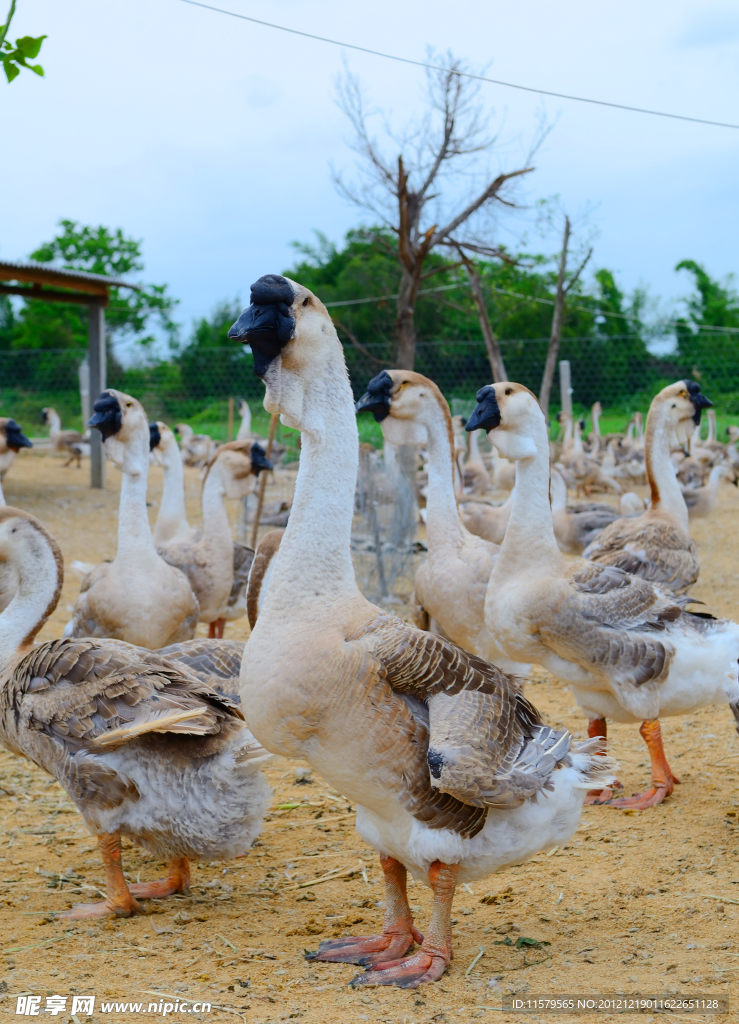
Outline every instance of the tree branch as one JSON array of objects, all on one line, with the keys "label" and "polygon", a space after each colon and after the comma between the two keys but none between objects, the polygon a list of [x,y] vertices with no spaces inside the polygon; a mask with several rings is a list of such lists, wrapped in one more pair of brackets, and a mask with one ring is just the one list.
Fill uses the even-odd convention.
[{"label": "tree branch", "polygon": [[513,178],[529,173],[535,169],[532,167],[528,167],[509,173],[500,175],[470,204],[444,227],[436,232],[432,241],[432,245],[438,244],[448,237],[486,202],[495,196],[505,182]]}]

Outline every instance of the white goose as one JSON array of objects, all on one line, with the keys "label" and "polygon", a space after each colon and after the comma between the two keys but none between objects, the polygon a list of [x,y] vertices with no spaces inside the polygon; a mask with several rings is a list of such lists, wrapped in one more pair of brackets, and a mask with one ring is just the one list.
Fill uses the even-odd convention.
[{"label": "white goose", "polygon": [[148,519],[146,496],[151,432],[145,413],[137,399],[109,388],[96,400],[90,425],[101,431],[107,456],[121,469],[123,475],[119,511],[117,552],[113,562],[96,566],[84,579],[65,635],[76,637],[110,637],[152,649],[192,638],[198,622],[198,604],[186,576],[180,570],[168,565],[156,552]]},{"label": "white goose", "polygon": [[[394,984],[408,988],[441,977],[451,957],[451,907],[456,881],[477,878],[564,840],[577,827],[587,781],[601,770],[602,758],[582,750],[565,755],[571,736],[545,727],[512,678],[439,637],[423,632],[367,602],[356,586],[349,549],[358,463],[358,439],[354,405],[341,344],[326,308],[310,291],[278,275],[268,275],[252,285],[252,303],[228,334],[251,345],[257,372],[266,383],[265,407],[301,433],[301,459],[290,520],[272,564],[269,585],[246,650],[241,675],[242,705],[254,734],[268,750],[306,759],[329,783],[358,805],[357,829],[380,854],[386,882],[386,917],[382,936],[324,942],[315,959],[370,965],[354,984]],[[402,958],[414,941],[421,942],[406,897],[406,868],[435,891],[430,926],[417,954]]]},{"label": "white goose", "polygon": [[468,651],[507,670],[513,667],[496,645],[485,624],[484,605],[488,582],[499,548],[466,529],[461,517],[454,490],[452,421],[448,405],[436,384],[420,374],[404,370],[384,370],[369,382],[366,394],[357,403],[356,412],[370,411],[380,423],[386,443],[428,445],[428,478],[426,514],[428,556],[416,573],[413,603],[415,625],[441,634]]},{"label": "white goose", "polygon": [[[570,684],[575,699],[589,718],[589,736],[606,736],[606,718],[622,722],[642,721],[641,732],[651,753],[653,786],[646,794],[610,802],[619,807],[645,808],[660,802],[671,793],[675,782],[662,747],[659,718],[689,712],[706,705],[728,703],[734,707],[738,699],[739,626],[732,622],[683,613],[672,595],[617,567],[584,561],[566,562],[557,547],[549,499],[549,452],[545,419],[534,395],[521,385],[505,382],[482,388],[468,427],[483,427],[503,456],[517,461],[517,484],[514,505],[506,536],[490,577],[486,601],[486,619],[500,646],[512,660],[537,662]],[[695,416],[695,398],[681,382],[672,386],[668,406],[673,433],[678,431]]]}]

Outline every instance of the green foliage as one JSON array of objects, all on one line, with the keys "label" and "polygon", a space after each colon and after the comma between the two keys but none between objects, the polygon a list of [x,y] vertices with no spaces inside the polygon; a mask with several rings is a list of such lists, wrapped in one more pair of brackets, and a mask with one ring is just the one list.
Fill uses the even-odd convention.
[{"label": "green foliage", "polygon": [[239,299],[229,302],[223,302],[216,306],[210,317],[204,317],[195,323],[188,343],[175,359],[180,371],[183,390],[189,397],[199,400],[222,393],[223,382],[228,382],[230,394],[260,401],[263,395],[263,386],[253,371],[253,357],[242,344],[228,340],[227,332],[243,310]]},{"label": "green foliage", "polygon": [[19,74],[22,67],[26,68],[43,77],[45,72],[40,64],[29,64],[28,61],[36,58],[40,51],[43,41],[48,36],[44,35],[38,37],[24,36],[16,39],[15,46],[6,38],[16,7],[16,0],[11,0],[11,4],[5,25],[0,25],[0,58],[8,83],[12,82]]},{"label": "green foliage", "polygon": [[[638,316],[644,297],[638,292],[628,302],[608,270],[599,270],[590,289],[580,282],[569,296],[567,314],[562,333],[561,359],[571,359],[575,392],[583,402],[618,402],[649,387],[655,373],[641,328],[629,316]],[[447,396],[469,397],[490,378],[490,367],[465,271],[435,252],[429,256],[427,289],[445,289],[420,295],[416,309],[417,349],[415,369],[436,381]],[[478,265],[491,322],[500,341],[508,375],[539,393],[551,324],[557,272],[551,261],[541,255],[510,254],[510,261],[479,261]],[[375,229],[350,231],[341,250],[319,234],[316,245],[295,244],[299,260],[286,274],[315,291],[324,302],[396,294],[400,278],[393,235]],[[393,366],[395,303],[391,297],[377,302],[329,308],[342,340],[356,395],[361,394],[368,379],[385,366]],[[620,316],[604,317],[605,312]]]},{"label": "green foliage", "polygon": [[[60,233],[32,253],[30,258],[41,263],[51,263],[69,269],[101,274],[115,278],[143,271],[144,265],[141,253],[141,241],[126,236],[120,228],[112,231],[103,226],[85,226],[71,220],[60,220]],[[86,306],[29,300],[24,302],[20,312],[9,327],[4,328],[3,314],[0,308],[0,349],[87,349],[88,312]],[[110,303],[106,310],[106,328],[110,340],[133,339],[145,354],[155,341],[154,335],[145,333],[153,321],[157,322],[168,337],[171,347],[176,344],[177,326],[171,318],[177,301],[168,293],[167,285],[140,285],[138,291],[122,288],[110,288]]]},{"label": "green foliage", "polygon": [[[692,260],[684,260],[676,265],[676,270],[686,270],[692,275],[696,291],[686,300],[687,316],[682,318],[677,329],[678,359],[686,374],[701,380],[711,397],[715,394],[739,393],[739,296],[734,289],[732,276],[723,285],[709,276],[704,267]],[[739,396],[732,400],[732,412],[739,412]]]}]

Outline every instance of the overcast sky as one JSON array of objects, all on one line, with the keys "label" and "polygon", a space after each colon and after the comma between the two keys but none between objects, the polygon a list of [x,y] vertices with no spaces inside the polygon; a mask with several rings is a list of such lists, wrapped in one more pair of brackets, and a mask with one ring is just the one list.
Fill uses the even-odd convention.
[{"label": "overcast sky", "polygon": [[[260,27],[173,0],[20,0],[11,35],[48,33],[41,56],[46,79],[25,72],[11,85],[0,84],[1,135],[0,257],[19,260],[51,236],[60,217],[121,228],[144,241],[147,281],[168,283],[181,302],[178,315],[185,327],[223,298],[248,297],[248,284],[264,273],[284,270],[293,261],[292,240],[310,240],[316,228],[338,242],[346,229],[367,219],[334,191],[329,165],[352,172],[348,127],[335,102],[335,81],[344,60],[361,79],[372,102],[391,111],[397,125],[423,108],[423,70]],[[616,5],[583,0],[519,0],[514,4],[490,0],[378,0],[361,4],[344,0],[213,0],[216,6],[371,48],[423,60],[427,46],[452,50],[496,78],[537,87],[739,124],[739,7],[720,0],[624,0]],[[495,117],[503,144],[494,167],[518,167],[533,136],[541,109],[555,126],[539,151],[522,199],[559,195],[573,214],[588,208],[598,230],[594,266],[610,266],[627,289],[647,283],[668,310],[690,288],[687,276],[673,272],[677,260],[693,257],[720,278],[737,269],[739,131],[693,124],[541,97],[487,84],[480,95]],[[511,216],[500,229],[509,245],[526,223]]]}]

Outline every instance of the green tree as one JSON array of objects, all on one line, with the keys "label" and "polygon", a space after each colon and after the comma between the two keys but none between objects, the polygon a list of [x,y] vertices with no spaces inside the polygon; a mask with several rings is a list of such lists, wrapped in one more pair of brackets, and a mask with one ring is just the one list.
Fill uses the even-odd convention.
[{"label": "green tree", "polygon": [[38,37],[25,36],[17,38],[14,46],[7,38],[7,34],[16,9],[17,0],[12,0],[5,24],[0,25],[0,58],[8,83],[12,82],[20,73],[20,67],[26,68],[43,77],[45,72],[40,64],[29,64],[28,61],[35,59],[38,55],[46,35]]},{"label": "green tree", "polygon": [[[120,228],[111,230],[103,226],[85,226],[71,220],[61,220],[59,234],[30,254],[33,260],[43,263],[52,263],[67,269],[86,271],[120,279],[144,271],[140,240],[126,236]],[[171,317],[177,301],[169,293],[166,285],[139,284],[139,290],[110,288],[110,305],[106,311],[106,326],[110,340],[134,340],[144,353],[151,349],[156,337],[149,332],[153,322],[158,323],[173,348],[177,340],[177,326]],[[9,348],[85,348],[87,344],[87,307],[28,300],[22,306]]]},{"label": "green tree", "polygon": [[[733,277],[729,277],[723,284],[710,277],[703,266],[692,260],[684,260],[676,265],[676,271],[685,270],[692,274],[695,290],[685,301],[687,315],[679,319],[676,331],[678,358],[683,372],[704,382],[708,392],[727,394],[739,392],[739,298],[733,286]],[[735,400],[732,406],[733,413],[739,401]]]},{"label": "green tree", "polygon": [[208,317],[203,317],[196,321],[188,342],[175,359],[179,365],[183,389],[188,398],[202,399],[224,393],[224,382],[228,384],[228,393],[254,399],[262,398],[263,388],[253,372],[253,360],[242,344],[228,339],[227,332],[243,310],[243,305],[239,299],[219,303]]}]

